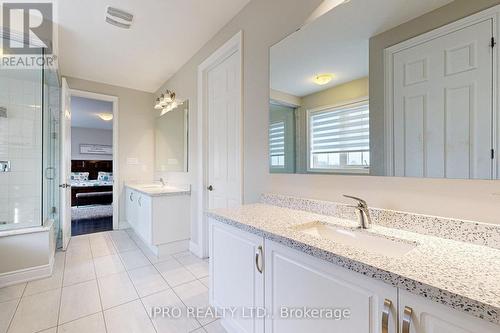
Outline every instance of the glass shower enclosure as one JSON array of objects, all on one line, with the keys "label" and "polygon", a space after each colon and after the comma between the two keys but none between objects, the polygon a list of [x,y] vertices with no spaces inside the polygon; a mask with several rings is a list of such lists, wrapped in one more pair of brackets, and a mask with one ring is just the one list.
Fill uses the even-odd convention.
[{"label": "glass shower enclosure", "polygon": [[58,177],[59,173],[60,90],[59,77],[57,71],[51,68],[19,69],[10,69],[0,68],[0,228],[0,232],[11,231],[15,229],[39,227],[52,223],[55,234],[55,239],[59,239],[59,193],[58,189],[59,181]]}]

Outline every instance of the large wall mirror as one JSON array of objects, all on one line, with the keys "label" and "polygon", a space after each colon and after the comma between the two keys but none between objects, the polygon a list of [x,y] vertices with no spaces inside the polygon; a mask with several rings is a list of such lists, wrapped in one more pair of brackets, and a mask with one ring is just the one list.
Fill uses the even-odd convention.
[{"label": "large wall mirror", "polygon": [[[412,1],[390,0],[352,0],[346,2],[336,1],[337,6],[308,23],[270,49],[270,72],[269,165],[271,173],[321,173],[432,178],[483,179],[498,179],[500,172],[495,150],[499,144],[499,119],[495,86],[498,57],[491,45],[491,39],[496,33],[494,19],[486,17],[468,17],[431,31],[422,26],[423,34],[415,36],[411,29],[417,24],[425,25],[426,20],[432,20],[438,8],[451,4],[451,0],[426,0]],[[386,41],[398,41],[391,45]]]},{"label": "large wall mirror", "polygon": [[189,103],[187,100],[170,111],[166,112],[162,112],[156,120],[155,129],[155,170],[158,172],[188,172],[188,144],[189,138],[188,131],[189,109]]}]

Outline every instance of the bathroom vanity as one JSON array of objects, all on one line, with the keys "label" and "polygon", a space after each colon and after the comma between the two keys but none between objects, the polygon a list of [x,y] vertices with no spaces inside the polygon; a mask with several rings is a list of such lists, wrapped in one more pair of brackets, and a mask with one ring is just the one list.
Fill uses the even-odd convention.
[{"label": "bathroom vanity", "polygon": [[190,234],[190,190],[188,186],[182,187],[163,186],[160,184],[126,184],[126,199],[126,218],[129,225],[154,254],[158,256],[172,251],[172,249],[188,249]]},{"label": "bathroom vanity", "polygon": [[[500,276],[500,249],[478,244],[498,240],[499,230],[493,230],[482,239],[478,238],[475,243],[450,239],[473,233],[477,236],[491,226],[478,224],[463,224],[460,233],[438,237],[386,226],[380,211],[372,210],[376,223],[371,230],[360,230],[356,219],[346,219],[353,209],[342,205],[317,210],[323,203],[289,198],[272,197],[273,204],[265,203],[244,206],[240,208],[215,210],[209,213],[210,247],[210,303],[217,308],[236,308],[242,310],[233,317],[227,317],[222,321],[228,332],[279,332],[428,333],[500,333],[500,287],[493,277]],[[332,310],[340,319],[325,319],[327,314],[315,319],[300,316],[300,311],[291,316],[293,309]],[[399,221],[409,226],[429,223],[431,217],[407,215]],[[323,214],[287,207],[294,201],[301,206]],[[250,309],[255,309],[261,316],[249,316]],[[445,218],[442,225],[435,228],[446,226]],[[386,217],[397,212],[385,213]],[[432,218],[437,225],[439,218]]]}]

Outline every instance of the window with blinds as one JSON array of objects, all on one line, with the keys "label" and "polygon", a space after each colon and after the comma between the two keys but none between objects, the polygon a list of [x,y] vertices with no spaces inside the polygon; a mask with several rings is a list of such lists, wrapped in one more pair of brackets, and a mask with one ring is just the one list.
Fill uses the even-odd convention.
[{"label": "window with blinds", "polygon": [[285,164],[285,121],[278,121],[270,124],[269,131],[269,143],[270,159],[270,163],[272,168],[284,168]]},{"label": "window with blinds", "polygon": [[326,109],[309,113],[309,166],[310,170],[347,172],[348,171],[357,171],[365,173],[368,171],[370,163],[369,124],[369,105],[367,100],[363,102],[347,105],[340,107]]}]

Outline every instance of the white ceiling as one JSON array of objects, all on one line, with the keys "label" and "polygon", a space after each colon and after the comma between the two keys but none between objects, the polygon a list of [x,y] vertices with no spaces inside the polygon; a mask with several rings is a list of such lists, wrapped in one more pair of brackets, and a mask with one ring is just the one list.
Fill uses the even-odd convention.
[{"label": "white ceiling", "polygon": [[[301,29],[271,48],[271,88],[286,93],[301,97],[347,82],[360,78],[368,76],[369,64],[369,38],[392,28],[451,2],[453,0],[351,0],[350,2],[340,5]],[[312,81],[315,76],[324,73],[331,73],[335,75],[335,79],[329,84],[325,86],[318,86]]]},{"label": "white ceiling", "polygon": [[[58,2],[59,40],[59,62],[61,74],[94,81],[151,92],[156,90],[188,61],[197,51],[241,10],[251,0],[106,0],[64,0]],[[108,5],[130,12],[135,16],[131,30],[120,29],[105,22],[105,10]]]},{"label": "white ceiling", "polygon": [[75,127],[112,130],[112,121],[105,121],[98,117],[98,113],[113,113],[113,106],[112,102],[109,102],[73,96],[71,98],[71,126]]}]

